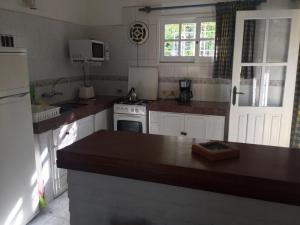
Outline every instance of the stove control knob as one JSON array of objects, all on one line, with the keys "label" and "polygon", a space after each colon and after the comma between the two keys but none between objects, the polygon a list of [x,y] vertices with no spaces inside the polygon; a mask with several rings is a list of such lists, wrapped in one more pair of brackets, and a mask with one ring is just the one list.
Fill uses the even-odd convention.
[{"label": "stove control knob", "polygon": [[131,112],[134,112],[134,108],[133,109],[132,107]]},{"label": "stove control knob", "polygon": [[139,111],[139,109],[135,109],[135,112],[138,113]]}]

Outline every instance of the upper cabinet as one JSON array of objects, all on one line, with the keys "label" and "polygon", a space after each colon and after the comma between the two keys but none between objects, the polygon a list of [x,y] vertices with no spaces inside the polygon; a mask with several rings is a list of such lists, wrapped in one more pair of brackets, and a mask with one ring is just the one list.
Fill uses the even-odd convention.
[{"label": "upper cabinet", "polygon": [[225,116],[202,115],[192,114],[171,113],[167,112],[163,112],[149,111],[149,134],[157,134],[173,136],[186,136],[192,138],[200,138],[210,140],[224,140],[225,120]]}]

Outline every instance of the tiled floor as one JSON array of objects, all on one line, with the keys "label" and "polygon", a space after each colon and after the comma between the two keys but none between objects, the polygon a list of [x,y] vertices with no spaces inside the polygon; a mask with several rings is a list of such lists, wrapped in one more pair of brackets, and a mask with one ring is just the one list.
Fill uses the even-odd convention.
[{"label": "tiled floor", "polygon": [[62,195],[50,203],[46,209],[41,210],[40,214],[27,225],[70,225],[69,203],[67,192]]}]

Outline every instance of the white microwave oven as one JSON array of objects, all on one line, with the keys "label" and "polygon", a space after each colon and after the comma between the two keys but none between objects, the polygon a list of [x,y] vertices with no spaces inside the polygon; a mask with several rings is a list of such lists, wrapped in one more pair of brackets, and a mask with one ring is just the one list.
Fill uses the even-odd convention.
[{"label": "white microwave oven", "polygon": [[103,62],[105,57],[105,47],[104,42],[95,40],[70,40],[69,43],[69,47],[71,62]]}]

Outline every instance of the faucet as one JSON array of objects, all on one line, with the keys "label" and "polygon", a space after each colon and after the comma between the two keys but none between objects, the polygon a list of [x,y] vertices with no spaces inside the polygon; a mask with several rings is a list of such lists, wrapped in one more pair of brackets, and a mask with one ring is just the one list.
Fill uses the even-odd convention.
[{"label": "faucet", "polygon": [[41,96],[44,98],[51,98],[57,95],[63,96],[62,95],[64,94],[61,92],[59,92],[55,90],[56,85],[61,81],[65,79],[66,78],[60,78],[56,79],[52,84],[51,87],[51,91],[48,93],[43,93]]}]

